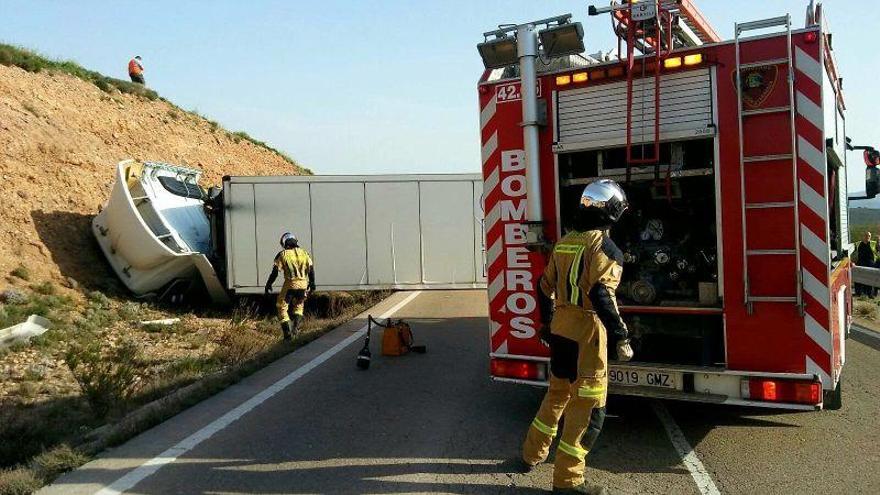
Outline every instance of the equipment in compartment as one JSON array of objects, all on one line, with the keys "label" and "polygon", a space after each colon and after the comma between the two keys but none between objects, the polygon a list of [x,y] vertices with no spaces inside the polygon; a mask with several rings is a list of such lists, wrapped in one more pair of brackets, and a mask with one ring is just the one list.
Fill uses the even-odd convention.
[{"label": "equipment in compartment", "polygon": [[[560,174],[563,178],[560,205],[572,204],[585,185],[599,178],[610,177],[620,180],[629,200],[630,208],[610,234],[624,254],[623,280],[616,296],[624,305],[690,307],[718,305],[718,264],[714,166],[712,140],[694,140],[681,142],[663,143],[661,155],[664,163],[660,180],[656,179],[653,166],[650,170],[633,169],[633,180],[627,183],[617,175],[625,172],[622,168],[624,149],[618,148],[573,153],[560,156]],[[571,218],[571,212],[562,210],[563,229]]]},{"label": "equipment in compartment", "polygon": [[[612,231],[612,237],[624,253],[624,278],[617,295],[626,303],[637,305],[692,306],[701,304],[700,283],[717,284],[717,258],[714,202],[711,178],[674,179],[668,184],[655,184],[651,181],[632,182],[625,187],[630,203],[630,211]],[[708,298],[702,297],[704,304]],[[674,192],[667,196],[666,191]]]}]

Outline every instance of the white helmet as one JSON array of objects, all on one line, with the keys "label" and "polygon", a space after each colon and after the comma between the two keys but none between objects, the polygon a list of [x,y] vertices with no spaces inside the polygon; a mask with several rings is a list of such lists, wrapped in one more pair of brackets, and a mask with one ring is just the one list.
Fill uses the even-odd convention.
[{"label": "white helmet", "polygon": [[282,247],[287,249],[295,247],[298,245],[298,241],[294,234],[289,232],[285,232],[280,239],[280,243]]},{"label": "white helmet", "polygon": [[628,203],[625,192],[615,181],[608,179],[602,179],[589,184],[583,191],[580,202],[580,208],[586,211],[597,210],[604,219],[612,223],[617,222],[628,207]]}]

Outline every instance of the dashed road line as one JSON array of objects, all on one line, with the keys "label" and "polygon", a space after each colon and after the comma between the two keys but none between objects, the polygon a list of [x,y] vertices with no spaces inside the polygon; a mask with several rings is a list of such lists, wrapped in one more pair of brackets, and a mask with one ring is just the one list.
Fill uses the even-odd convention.
[{"label": "dashed road line", "polygon": [[[363,336],[367,331],[367,324],[342,341],[268,387],[248,400],[223,415],[157,456],[145,462],[111,484],[96,492],[96,495],[119,495],[132,488],[142,481],[155,473],[164,466],[174,462],[177,458],[186,453],[228,426],[308,373]],[[378,318],[385,319],[396,313],[419,295],[422,291],[414,291]]]},{"label": "dashed road line", "polygon": [[652,405],[656,415],[664,427],[671,442],[681,458],[681,461],[689,471],[697,486],[697,488],[702,495],[720,495],[720,492],[709,474],[680,429],[663,403],[655,400]]}]

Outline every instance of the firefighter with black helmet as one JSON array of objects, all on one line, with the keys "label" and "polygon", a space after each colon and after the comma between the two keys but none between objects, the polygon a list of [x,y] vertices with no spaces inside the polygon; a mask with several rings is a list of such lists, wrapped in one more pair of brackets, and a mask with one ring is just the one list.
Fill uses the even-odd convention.
[{"label": "firefighter with black helmet", "polygon": [[523,447],[522,458],[526,471],[547,459],[551,444],[556,436],[561,417],[565,418],[555,458],[552,493],[598,494],[607,493],[604,487],[586,484],[584,479],[585,459],[601,430],[604,420],[608,381],[607,338],[615,339],[617,360],[629,361],[632,357],[627,328],[620,315],[615,297],[622,273],[622,253],[609,236],[610,227],[618,221],[628,206],[625,193],[617,183],[611,180],[599,180],[588,185],[581,196],[573,230],[567,234],[555,245],[540,282],[538,294],[542,318],[542,339],[549,344],[551,355],[549,387],[541,406],[528,431]]},{"label": "firefighter with black helmet", "polygon": [[286,232],[281,236],[280,243],[283,249],[274,257],[274,265],[265,287],[265,294],[269,294],[280,270],[284,275],[284,283],[277,297],[276,305],[284,339],[289,340],[296,335],[304,313],[304,304],[308,293],[315,290],[315,279],[313,262],[308,252],[299,246],[297,238],[291,232]]}]

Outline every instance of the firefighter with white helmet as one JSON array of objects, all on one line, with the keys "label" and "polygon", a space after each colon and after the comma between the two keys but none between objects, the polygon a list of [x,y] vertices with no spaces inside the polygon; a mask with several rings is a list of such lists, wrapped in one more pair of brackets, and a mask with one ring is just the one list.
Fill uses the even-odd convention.
[{"label": "firefighter with white helmet", "polygon": [[[549,343],[551,355],[549,388],[538,412],[529,429],[523,446],[522,459],[527,471],[548,457],[551,444],[557,434],[560,420],[564,415],[565,420],[556,454],[553,479],[553,493],[577,493],[598,494],[605,493],[605,487],[586,484],[584,479],[585,459],[601,430],[604,421],[608,379],[607,338],[615,338],[617,359],[628,362],[632,357],[627,328],[620,315],[615,298],[615,293],[622,276],[622,253],[608,236],[611,225],[618,221],[628,206],[625,193],[617,183],[611,180],[599,180],[588,185],[583,192],[577,212],[574,229],[556,243],[541,280],[538,293],[542,317],[542,339]],[[555,312],[551,298],[555,294]]]},{"label": "firefighter with white helmet", "polygon": [[265,294],[269,294],[280,270],[284,275],[284,283],[277,297],[276,305],[284,339],[289,340],[296,335],[304,313],[304,304],[308,293],[315,290],[314,265],[308,252],[299,246],[297,238],[291,232],[286,232],[281,236],[280,243],[283,249],[274,257],[274,265],[265,287]]}]

